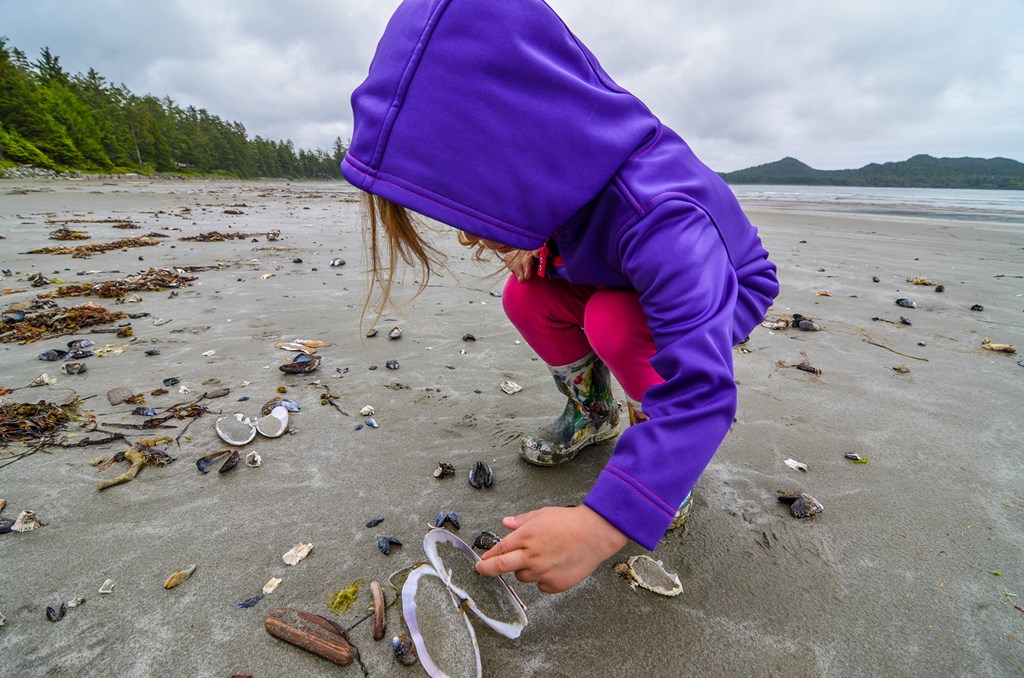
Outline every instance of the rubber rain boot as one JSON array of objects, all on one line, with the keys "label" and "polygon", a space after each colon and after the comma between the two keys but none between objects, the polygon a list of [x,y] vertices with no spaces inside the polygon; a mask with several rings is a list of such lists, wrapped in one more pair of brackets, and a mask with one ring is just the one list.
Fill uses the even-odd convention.
[{"label": "rubber rain boot", "polygon": [[611,376],[609,368],[593,352],[569,365],[558,367],[549,367],[557,387],[568,398],[562,414],[553,423],[533,434],[525,436],[521,441],[520,454],[529,463],[544,466],[553,466],[571,461],[584,447],[613,438],[618,434],[618,410],[611,391]]}]

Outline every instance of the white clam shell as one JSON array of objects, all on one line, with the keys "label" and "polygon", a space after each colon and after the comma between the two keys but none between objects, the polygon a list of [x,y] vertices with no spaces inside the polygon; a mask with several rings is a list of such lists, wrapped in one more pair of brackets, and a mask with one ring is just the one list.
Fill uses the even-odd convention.
[{"label": "white clam shell", "polygon": [[268,415],[258,418],[255,423],[255,428],[262,436],[273,438],[281,436],[287,431],[289,419],[288,409],[282,405],[278,405],[272,409]]},{"label": "white clam shell", "polygon": [[[403,615],[416,648],[418,658],[422,667],[431,678],[446,678],[449,674],[439,666],[429,653],[427,641],[422,635],[417,617],[417,594],[421,586],[438,585],[445,587],[450,597],[452,606],[451,617],[456,618],[461,617],[475,654],[475,674],[478,678],[482,677],[482,666],[479,647],[475,632],[467,615],[459,609],[459,602],[455,595],[447,585],[443,577],[430,564],[421,564],[413,569],[402,588],[402,605]],[[453,621],[451,629],[445,635],[449,637],[439,642],[445,643],[460,631],[457,621]],[[431,611],[424,614],[436,615],[438,611]]]},{"label": "white clam shell", "polygon": [[506,380],[501,382],[500,386],[501,390],[510,395],[514,394],[522,390],[522,386],[513,381],[509,380]]},{"label": "white clam shell", "polygon": [[222,417],[217,420],[215,425],[215,429],[219,437],[230,445],[241,446],[250,442],[255,438],[256,432],[256,428],[253,424],[250,418],[241,413],[234,413],[233,415]]},{"label": "white clam shell", "polygon": [[662,562],[645,555],[638,555],[630,558],[625,562],[616,567],[616,572],[625,577],[634,591],[638,586],[663,596],[672,597],[682,594],[682,586],[677,574],[667,572]]},{"label": "white clam shell", "polygon": [[289,565],[295,565],[309,554],[313,547],[313,543],[305,544],[300,543],[288,551],[282,558],[285,563]]},{"label": "white clam shell", "polygon": [[[459,599],[465,601],[464,606],[469,609],[486,625],[500,634],[511,639],[518,638],[527,624],[525,606],[501,577],[487,577],[476,573],[473,567],[480,559],[470,546],[453,534],[443,529],[432,529],[424,538],[424,552],[434,569]],[[460,581],[455,578],[455,569],[451,566],[459,563],[445,563],[439,549],[445,544],[453,546],[468,562],[469,568],[459,568],[458,572],[471,572],[468,580]],[[472,595],[472,591],[477,591],[477,600]],[[485,600],[483,593],[491,600]]]},{"label": "white clam shell", "polygon": [[253,451],[247,454],[245,458],[245,462],[248,467],[255,468],[262,466],[262,460],[260,455],[257,452]]}]

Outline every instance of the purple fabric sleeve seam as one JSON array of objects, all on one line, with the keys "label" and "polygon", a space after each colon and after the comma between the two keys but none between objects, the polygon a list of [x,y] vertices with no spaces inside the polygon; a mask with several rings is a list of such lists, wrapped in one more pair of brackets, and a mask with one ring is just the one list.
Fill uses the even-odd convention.
[{"label": "purple fabric sleeve seam", "polygon": [[[642,497],[660,511],[667,515],[674,516],[675,510],[663,501],[640,481],[621,469],[609,463],[605,467],[612,475],[617,477],[623,484]],[[633,482],[625,482],[626,478]],[[643,488],[644,492],[641,492],[639,488]]]},{"label": "purple fabric sleeve seam", "polygon": [[659,120],[658,131],[654,139],[641,151],[634,155],[627,158],[627,162],[641,158],[653,150],[662,136],[664,131],[664,127]]},{"label": "purple fabric sleeve seam", "polygon": [[642,212],[642,208],[639,202],[627,185],[617,173],[613,180],[614,184],[624,196],[631,206],[638,214]]}]

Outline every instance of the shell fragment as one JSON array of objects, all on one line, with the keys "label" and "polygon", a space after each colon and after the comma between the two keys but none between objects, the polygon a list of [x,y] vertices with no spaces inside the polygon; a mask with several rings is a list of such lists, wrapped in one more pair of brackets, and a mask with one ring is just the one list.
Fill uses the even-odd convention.
[{"label": "shell fragment", "polygon": [[300,543],[288,551],[282,558],[284,562],[288,565],[294,566],[303,559],[312,551],[313,543],[305,544]]},{"label": "shell fragment", "polygon": [[615,564],[614,571],[625,579],[634,590],[639,587],[667,597],[673,597],[682,593],[682,586],[677,574],[667,572],[664,568],[662,561],[655,560],[646,555],[632,556],[626,562]]},{"label": "shell fragment", "polygon": [[509,380],[506,380],[501,382],[500,386],[501,390],[507,394],[511,395],[516,393],[522,390],[522,386],[513,381]]},{"label": "shell fragment", "polygon": [[793,459],[787,459],[784,463],[789,467],[795,470],[803,472],[807,472],[808,468],[807,464],[797,461]]}]

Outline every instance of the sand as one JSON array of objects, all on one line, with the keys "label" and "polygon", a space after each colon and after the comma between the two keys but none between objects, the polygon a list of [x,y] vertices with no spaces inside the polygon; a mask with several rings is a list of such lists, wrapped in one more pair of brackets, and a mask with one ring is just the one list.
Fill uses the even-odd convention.
[{"label": "sand", "polygon": [[[517,436],[554,418],[562,405],[545,369],[506,321],[494,292],[502,286],[442,232],[452,274],[436,279],[414,303],[378,323],[382,334],[365,339],[358,324],[367,283],[358,208],[346,184],[36,180],[0,182],[0,268],[15,271],[0,286],[26,290],[3,298],[4,306],[39,293],[24,281],[34,271],[72,283],[107,280],[155,266],[214,266],[178,294],[142,292],[143,302],[104,307],[151,315],[133,320],[134,340],[84,332],[76,336],[127,347],[119,354],[89,358],[83,375],[57,374],[57,385],[14,391],[5,400],[61,402],[75,392],[102,423],[140,423],[130,405],[110,406],[104,394],[117,385],[148,393],[173,376],[191,391],[145,398],[158,410],[220,386],[231,388],[167,450],[178,460],[166,467],[145,467],[134,481],[99,493],[94,486],[128,467],[98,471],[88,461],[127,447],[50,448],[10,463],[25,444],[0,450],[0,497],[8,501],[3,518],[31,508],[47,525],[31,533],[0,535],[0,673],[7,675],[229,676],[360,675],[357,665],[340,668],[266,634],[262,621],[274,608],[290,606],[328,615],[327,597],[356,580],[380,579],[423,559],[421,539],[439,509],[458,511],[465,539],[486,528],[500,532],[500,517],[542,506],[578,503],[600,470],[613,446],[595,447],[564,468],[534,469],[516,458]],[[486,676],[835,676],[1016,675],[1024,666],[1024,582],[1024,474],[1021,462],[1022,358],[984,351],[981,338],[1024,346],[1024,234],[1019,227],[829,212],[825,207],[789,212],[748,204],[779,269],[783,290],[770,317],[797,312],[815,319],[821,333],[759,329],[734,356],[740,399],[737,423],[697,486],[690,524],[666,537],[653,555],[681,577],[684,593],[671,600],[631,589],[611,571],[614,562],[645,551],[632,544],[572,591],[551,597],[521,583],[515,587],[528,606],[529,626],[516,642],[477,629]],[[238,411],[253,415],[281,386],[301,405],[288,436],[253,441],[264,466],[201,475],[195,459],[225,446],[213,432],[216,417]],[[87,259],[22,253],[45,245],[54,220],[130,218],[143,229],[125,232],[101,223],[76,224],[99,243],[162,229],[172,237],[155,247],[108,252]],[[21,387],[58,366],[35,358],[71,337],[0,346],[0,387]],[[366,622],[351,633],[372,676],[412,676],[421,670],[400,667]],[[285,376],[276,367],[290,357],[273,344],[294,338],[328,341],[317,373]],[[809,492],[826,507],[813,521],[798,521],[774,497],[788,488]],[[279,228],[282,239],[191,244],[176,239],[213,230],[264,232]],[[478,458],[492,464],[497,480],[489,490],[473,490],[465,475]],[[276,576],[284,579],[277,591],[249,610],[234,607]],[[81,596],[88,600],[57,623],[46,621],[45,607]],[[290,567],[280,557],[297,543],[313,543],[311,556]],[[196,574],[172,591],[161,586],[170,573],[195,563]],[[340,623],[353,624],[371,604],[367,587]],[[381,427],[356,430],[360,407],[370,404]],[[907,276],[925,276],[946,286],[943,294],[906,283]],[[431,476],[439,459],[455,464],[458,474],[443,481]],[[375,544],[386,533],[405,542],[384,557]],[[799,363],[804,351],[821,376],[778,365]],[[498,388],[508,378],[524,387],[511,397]],[[320,403],[327,385],[343,413]],[[917,299],[916,310],[895,306],[898,296]],[[809,465],[805,474],[784,465],[789,457]],[[390,342],[384,332],[397,324],[404,335]],[[96,593],[107,578],[115,581],[113,594]],[[402,626],[393,608],[388,637]],[[132,441],[153,433],[121,429]],[[862,454],[870,463],[854,464],[845,453]]]}]

